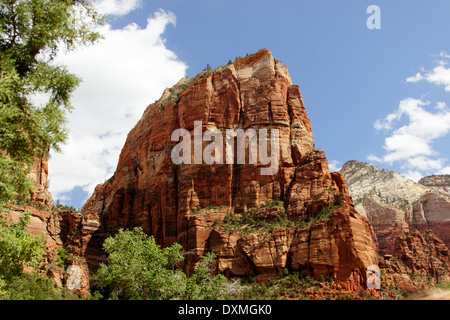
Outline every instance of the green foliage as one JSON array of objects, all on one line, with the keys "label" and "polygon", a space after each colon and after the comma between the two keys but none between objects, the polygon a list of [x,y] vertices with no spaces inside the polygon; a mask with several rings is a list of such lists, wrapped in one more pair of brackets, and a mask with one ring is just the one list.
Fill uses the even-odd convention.
[{"label": "green foliage", "polygon": [[7,282],[1,278],[0,279],[0,300],[5,300],[9,298],[9,294],[7,288]]},{"label": "green foliage", "polygon": [[[28,170],[19,165],[16,161],[10,158],[4,157],[0,152],[0,203],[4,203],[14,198],[15,194],[25,194],[33,188],[33,182],[27,178]],[[1,114],[2,109],[0,109]]]},{"label": "green foliage", "polygon": [[58,288],[52,280],[38,275],[34,273],[26,273],[20,276],[13,277],[8,283],[4,282],[3,292],[1,282],[0,283],[0,299],[9,300],[77,300],[83,298],[65,288]]},{"label": "green foliage", "polygon": [[140,227],[132,230],[120,230],[116,235],[105,240],[103,248],[108,255],[108,265],[102,263],[95,277],[100,289],[109,294],[110,299],[127,299],[134,300],[157,299],[214,299],[226,297],[228,293],[228,280],[222,275],[211,277],[210,266],[215,258],[215,254],[209,253],[201,258],[191,277],[187,278],[185,274],[175,266],[184,259],[181,252],[182,246],[176,243],[166,248],[161,248],[155,241],[154,237],[146,235]]},{"label": "green foliage", "polygon": [[208,62],[207,66],[201,71],[204,71],[209,72],[207,71],[212,71],[212,68]]},{"label": "green foliage", "polygon": [[311,290],[317,286],[319,282],[308,276],[301,276],[295,272],[291,274],[285,274],[275,279],[270,279],[265,283],[259,283],[255,281],[249,281],[240,298],[246,300],[277,300],[286,297],[297,299],[305,298],[303,295],[302,291]]},{"label": "green foliage", "polygon": [[226,289],[227,279],[223,275],[219,275],[212,277],[210,267],[216,256],[210,252],[203,256],[200,260],[194,271],[194,274],[187,280],[186,287],[186,294],[184,298],[192,300],[200,300],[224,298],[227,294]]},{"label": "green foliage", "polygon": [[23,267],[37,268],[39,264],[43,260],[44,246],[44,241],[43,237],[37,237],[30,234],[25,230],[29,222],[30,213],[26,212],[14,223],[0,219],[0,300],[42,300],[79,299],[79,297],[71,293],[66,288],[57,288],[54,282],[51,280],[40,276],[34,272],[30,273],[24,273]]},{"label": "green foliage", "polygon": [[78,212],[82,214],[78,209],[72,206],[61,204],[59,198],[56,203],[57,204],[52,207],[52,211],[56,212],[57,211],[67,211]]},{"label": "green foliage", "polygon": [[435,285],[436,287],[441,289],[450,290],[450,282],[442,282],[444,283],[439,283]]},{"label": "green foliage", "polygon": [[65,268],[67,256],[68,256],[69,250],[61,247],[56,249],[57,253],[56,258],[57,256],[56,262],[57,266],[61,268]]},{"label": "green foliage", "polygon": [[[77,0],[57,0],[53,1],[43,0],[0,0],[0,169],[0,201],[9,201],[17,194],[25,194],[30,191],[32,184],[26,179],[26,170],[36,159],[48,153],[50,147],[58,150],[67,137],[66,114],[71,110],[70,97],[81,80],[77,77],[69,73],[66,67],[54,64],[54,58],[59,49],[72,50],[78,46],[93,43],[100,37],[98,33],[92,31],[93,26],[102,22],[103,18],[98,15],[87,1]],[[39,97],[44,103],[38,106],[34,97]],[[71,12],[80,12],[76,18]]]},{"label": "green foliage", "polygon": [[41,237],[37,237],[30,234],[26,231],[26,227],[29,222],[30,213],[24,213],[16,223],[6,222],[2,219],[0,221],[0,277],[7,281],[16,276],[21,276],[23,272],[23,266],[36,267],[41,260],[42,262],[44,243],[44,239]]},{"label": "green foliage", "polygon": [[[238,214],[234,212],[229,212],[222,221],[217,220],[214,225],[223,231],[237,230],[245,234],[247,234],[258,231],[261,233],[267,233],[277,229],[301,229],[309,226],[318,221],[330,218],[332,212],[338,209],[341,205],[341,203],[337,203],[323,208],[319,215],[303,220],[293,220],[288,217],[284,208],[284,201],[276,200],[260,205],[259,207],[248,210],[242,214]],[[280,207],[280,211],[274,216],[267,215],[270,209],[275,207]]]},{"label": "green foliage", "polygon": [[120,230],[116,235],[105,240],[103,247],[108,256],[108,265],[101,264],[95,278],[99,280],[99,287],[111,289],[111,297],[116,298],[136,300],[141,299],[169,299],[174,298],[180,295],[184,289],[183,284],[185,278],[185,274],[175,269],[175,265],[184,259],[181,253],[181,246],[177,244],[167,248],[162,249],[156,244],[155,239],[151,236],[147,236],[139,227],[132,230]]},{"label": "green foliage", "polygon": [[226,209],[227,207],[226,205],[218,206],[213,206],[211,205],[204,208],[200,207],[202,206],[196,206],[198,207],[194,210],[192,212],[193,215],[204,215],[202,216],[208,215],[213,211],[222,209]]},{"label": "green foliage", "polygon": [[249,300],[270,300],[291,299],[302,300],[317,299],[317,297],[311,297],[310,293],[324,291],[327,293],[323,295],[322,299],[331,300],[353,300],[361,297],[365,299],[371,299],[371,297],[366,295],[358,295],[354,293],[344,294],[336,290],[332,295],[330,289],[334,280],[328,277],[322,277],[318,280],[306,275],[301,275],[296,272],[290,272],[286,270],[283,270],[283,274],[275,278],[270,279],[265,283],[258,283],[254,278],[249,278],[242,290],[233,296],[234,299]]}]

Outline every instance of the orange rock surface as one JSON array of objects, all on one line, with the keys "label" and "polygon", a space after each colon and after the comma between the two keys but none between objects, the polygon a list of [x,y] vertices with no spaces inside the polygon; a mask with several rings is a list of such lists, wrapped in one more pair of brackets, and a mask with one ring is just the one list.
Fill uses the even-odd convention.
[{"label": "orange rock surface", "polygon": [[28,177],[35,183],[35,187],[31,194],[31,200],[37,203],[47,206],[52,206],[53,204],[52,196],[48,189],[48,156],[44,154],[41,158],[37,159],[34,165],[30,167],[30,171]]},{"label": "orange rock surface", "polygon": [[438,283],[445,283],[450,281],[450,272],[449,268],[450,262],[450,256],[449,251],[444,242],[430,229],[423,231],[414,230],[404,235],[398,235],[394,241],[394,250],[393,255],[385,256],[385,259],[380,261],[380,267],[385,270],[384,281],[387,287],[392,286],[410,293],[414,293],[421,289],[432,287]]},{"label": "orange rock surface", "polygon": [[[106,258],[100,249],[102,242],[96,242],[101,231],[98,214],[92,214],[84,215],[70,211],[61,211],[55,212],[44,210],[38,210],[34,208],[9,205],[6,211],[2,212],[0,216],[7,219],[6,221],[17,222],[22,215],[26,212],[30,212],[30,219],[26,229],[30,234],[43,237],[45,251],[43,263],[39,268],[40,272],[52,278],[58,286],[64,286],[67,279],[66,268],[72,265],[79,267],[81,272],[80,276],[81,284],[81,290],[87,290],[90,286],[89,275],[90,277],[90,271],[96,268],[100,262],[106,262]],[[58,255],[61,248],[66,250],[65,255],[66,259],[64,267],[57,263]]]},{"label": "orange rock surface", "polygon": [[[317,277],[323,274],[356,286],[364,286],[367,267],[378,263],[376,249],[372,238],[368,219],[358,215],[354,209],[345,180],[340,173],[330,173],[324,152],[315,148],[311,127],[299,87],[293,84],[286,67],[274,59],[270,51],[263,49],[254,54],[212,71],[203,72],[192,79],[183,79],[174,87],[165,91],[161,99],[148,107],[140,120],[129,134],[113,177],[98,187],[83,208],[83,212],[98,214],[102,227],[107,234],[112,234],[120,228],[142,227],[145,232],[152,234],[163,247],[177,241],[187,252],[185,270],[189,273],[205,252],[212,251],[217,254],[216,271],[232,276],[269,275],[286,268],[298,270]],[[275,175],[261,175],[261,164],[235,164],[173,164],[170,153],[178,141],[170,141],[174,129],[185,128],[194,136],[194,121],[202,121],[203,129],[217,129],[224,133],[226,129],[279,129],[279,169]],[[231,230],[224,231],[216,224],[230,214],[242,216],[250,210],[276,200],[283,201],[279,212],[285,212],[287,220],[296,222],[317,217],[326,209],[336,205],[335,210],[326,218],[300,228],[281,227],[247,233]],[[209,144],[203,141],[203,148]]]}]

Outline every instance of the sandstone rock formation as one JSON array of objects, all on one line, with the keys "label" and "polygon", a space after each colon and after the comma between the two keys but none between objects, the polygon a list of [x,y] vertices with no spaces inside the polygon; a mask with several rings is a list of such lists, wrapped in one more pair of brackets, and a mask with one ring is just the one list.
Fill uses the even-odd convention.
[{"label": "sandstone rock formation", "polygon": [[350,161],[343,165],[341,172],[347,181],[351,195],[358,213],[369,218],[376,236],[380,255],[392,254],[394,250],[394,241],[397,235],[403,235],[414,230],[423,230],[431,229],[450,248],[450,199],[440,185],[438,188],[425,186],[414,182],[393,171],[383,170],[369,164],[356,161]]},{"label": "sandstone rock formation", "polygon": [[426,177],[425,177],[419,180],[418,183],[424,186],[433,188],[434,189],[446,194],[450,197],[450,175],[434,175]]},{"label": "sandstone rock formation", "polygon": [[[31,234],[37,236],[42,236],[44,240],[45,250],[44,263],[40,267],[41,272],[45,275],[53,279],[57,285],[64,286],[68,276],[66,273],[68,267],[74,265],[79,267],[81,271],[80,279],[81,281],[81,290],[85,291],[90,288],[90,283],[89,279],[91,266],[87,263],[94,263],[95,267],[100,262],[105,262],[105,258],[101,251],[95,248],[101,248],[101,243],[95,243],[95,237],[92,236],[102,230],[99,224],[99,217],[95,214],[83,215],[83,214],[70,211],[57,211],[39,210],[32,207],[25,207],[9,205],[1,215],[15,223],[26,211],[30,212],[30,220],[26,230]],[[67,250],[64,256],[67,260],[57,264],[57,261],[61,256],[61,249]]]},{"label": "sandstone rock formation", "polygon": [[402,236],[398,235],[394,241],[394,250],[392,256],[386,256],[384,260],[380,261],[380,266],[384,273],[384,282],[386,287],[392,287],[403,290],[410,293],[414,293],[421,289],[427,288],[441,282],[450,282],[450,262],[449,251],[444,242],[440,239],[430,230],[421,232],[417,230],[413,230],[412,232]]},{"label": "sandstone rock formation", "polygon": [[[330,173],[324,151],[315,149],[310,123],[299,87],[293,84],[286,67],[274,58],[269,50],[261,50],[254,54],[212,71],[205,71],[193,78],[185,78],[172,88],[165,90],[160,100],[150,105],[145,111],[141,119],[129,134],[113,177],[98,187],[81,211],[99,215],[104,234],[98,235],[99,239],[122,228],[141,227],[164,247],[178,241],[186,251],[185,269],[189,273],[205,252],[212,251],[217,254],[216,271],[231,276],[255,275],[265,277],[286,268],[298,270],[316,277],[324,275],[359,286],[364,285],[367,267],[378,262],[375,244],[371,239],[369,219],[357,214],[352,203],[345,180],[340,173]],[[261,175],[262,164],[251,164],[247,156],[244,164],[237,164],[235,151],[232,163],[225,162],[208,165],[204,162],[175,165],[171,158],[172,149],[179,142],[170,140],[174,130],[181,128],[188,130],[194,144],[195,121],[202,121],[202,134],[208,129],[215,129],[223,133],[228,129],[279,129],[279,169],[274,175]],[[203,140],[203,149],[209,145]]]},{"label": "sandstone rock formation", "polygon": [[37,159],[34,165],[30,167],[30,173],[28,174],[28,178],[35,182],[35,187],[31,194],[31,200],[37,203],[41,204],[45,206],[52,206],[53,204],[52,196],[48,189],[48,156],[44,154],[41,158]]}]

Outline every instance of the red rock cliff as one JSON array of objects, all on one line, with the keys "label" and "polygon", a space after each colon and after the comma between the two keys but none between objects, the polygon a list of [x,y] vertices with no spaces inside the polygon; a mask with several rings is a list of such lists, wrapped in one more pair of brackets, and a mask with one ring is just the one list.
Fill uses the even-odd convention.
[{"label": "red rock cliff", "polygon": [[[164,247],[178,241],[187,252],[186,271],[192,270],[201,255],[210,250],[217,254],[216,271],[232,276],[261,275],[272,274],[285,268],[298,270],[317,277],[324,275],[359,285],[364,284],[367,266],[377,264],[376,246],[372,240],[368,219],[357,214],[353,207],[345,180],[340,173],[330,173],[324,151],[315,149],[310,120],[307,116],[299,86],[293,85],[286,67],[274,59],[269,50],[261,50],[255,54],[214,70],[203,72],[194,78],[181,80],[175,87],[166,90],[160,100],[149,106],[141,119],[130,133],[124,146],[114,176],[104,184],[98,186],[81,211],[100,215],[103,229],[110,235],[120,228],[140,226]],[[174,164],[171,159],[172,148],[179,142],[170,140],[174,129],[183,128],[194,134],[194,121],[202,121],[203,129],[217,129],[224,133],[226,129],[279,129],[279,170],[273,175],[261,175],[259,164],[212,164]]]},{"label": "red rock cliff", "polygon": [[48,169],[48,155],[44,154],[40,158],[36,159],[35,163],[29,168],[30,170],[27,178],[31,179],[35,183],[34,188],[30,195],[31,196],[31,200],[42,205],[47,206],[53,206],[52,196],[48,189],[49,188]]}]

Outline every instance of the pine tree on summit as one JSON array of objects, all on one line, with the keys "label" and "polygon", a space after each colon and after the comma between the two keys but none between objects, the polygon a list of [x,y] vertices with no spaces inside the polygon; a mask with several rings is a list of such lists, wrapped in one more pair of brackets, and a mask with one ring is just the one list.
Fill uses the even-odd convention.
[{"label": "pine tree on summit", "polygon": [[208,62],[207,66],[202,70],[205,71],[211,71],[212,69],[212,68]]},{"label": "pine tree on summit", "polygon": [[[0,203],[12,200],[16,194],[28,195],[33,185],[27,178],[27,168],[39,157],[48,153],[50,147],[58,151],[67,138],[66,115],[71,110],[70,97],[81,80],[69,72],[66,67],[54,64],[54,59],[58,51],[62,49],[69,51],[81,45],[93,44],[101,36],[93,30],[93,26],[100,24],[106,19],[98,15],[90,3],[82,0],[0,0]],[[45,103],[39,105],[32,100],[35,96],[46,97]]]}]

